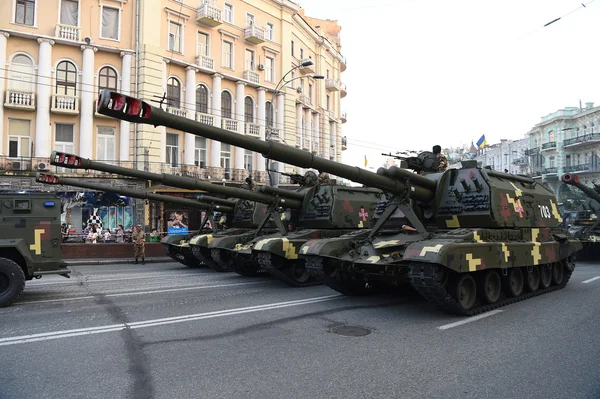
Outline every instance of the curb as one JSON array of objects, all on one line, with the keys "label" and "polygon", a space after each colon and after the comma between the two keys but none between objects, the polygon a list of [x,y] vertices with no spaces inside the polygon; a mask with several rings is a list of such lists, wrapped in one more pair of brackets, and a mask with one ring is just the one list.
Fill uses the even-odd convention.
[{"label": "curb", "polygon": [[[64,259],[64,262],[69,266],[79,266],[102,265],[129,264],[134,264],[134,260],[127,258],[118,258],[114,259]],[[159,258],[145,258],[145,264],[154,263],[174,262],[171,258],[167,257],[163,257]]]}]

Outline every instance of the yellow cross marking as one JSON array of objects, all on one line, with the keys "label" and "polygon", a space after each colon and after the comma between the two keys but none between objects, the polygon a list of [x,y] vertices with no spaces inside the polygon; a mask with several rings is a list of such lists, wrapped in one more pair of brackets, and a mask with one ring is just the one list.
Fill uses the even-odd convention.
[{"label": "yellow cross marking", "polygon": [[522,190],[518,189],[514,183],[510,182],[511,186],[512,185],[515,190],[515,195],[517,198],[522,196]]},{"label": "yellow cross marking", "polygon": [[459,228],[460,226],[460,224],[457,216],[455,215],[454,214],[450,220],[446,220],[446,223],[447,227],[452,228]]},{"label": "yellow cross marking", "polygon": [[399,240],[391,240],[387,241],[383,241],[373,244],[373,247],[377,249],[380,248],[390,245],[395,245],[399,244]]},{"label": "yellow cross marking", "polygon": [[252,244],[245,244],[247,245],[241,244],[236,244],[234,250],[240,251],[247,250],[252,248]]},{"label": "yellow cross marking", "polygon": [[555,219],[557,219],[559,223],[562,223],[563,219],[562,218],[555,202],[551,200],[551,203],[552,213]]},{"label": "yellow cross marking", "polygon": [[533,261],[534,265],[538,265],[540,263],[541,259],[541,243],[537,242],[539,234],[539,229],[532,229],[532,238],[533,244],[532,253]]},{"label": "yellow cross marking", "polygon": [[438,244],[434,246],[427,246],[423,247],[420,253],[421,258],[422,257],[425,256],[426,253],[429,252],[439,253],[440,249],[444,246],[442,244]]},{"label": "yellow cross marking", "polygon": [[303,254],[307,254],[309,250],[310,247],[307,245],[303,245],[301,248],[300,252]]},{"label": "yellow cross marking", "polygon": [[203,237],[207,237],[208,241],[209,244],[211,240],[212,242],[212,235],[208,234],[210,235],[199,235],[192,237],[191,241],[190,239],[190,244],[195,245],[199,242],[199,240],[203,238]]},{"label": "yellow cross marking", "polygon": [[359,221],[358,226],[358,228],[363,228],[364,226],[363,225],[363,221],[361,221],[363,220]]},{"label": "yellow cross marking", "polygon": [[381,259],[380,256],[372,256],[368,258],[367,261],[372,263],[376,263],[377,262]]},{"label": "yellow cross marking", "polygon": [[35,229],[34,232],[34,244],[31,244],[29,248],[31,249],[29,250],[35,250],[35,252],[36,256],[41,254],[41,236],[44,232],[45,234],[45,229]]},{"label": "yellow cross marking", "polygon": [[505,243],[501,243],[502,246],[502,250],[504,254],[505,262],[506,263],[508,263],[509,255],[510,255],[510,251],[508,249],[507,245]]},{"label": "yellow cross marking", "polygon": [[594,219],[597,219],[597,215],[596,214],[592,214],[591,217],[592,221]]},{"label": "yellow cross marking", "polygon": [[257,242],[255,246],[255,249],[258,250],[262,250],[263,246],[270,242],[282,239],[280,238],[266,238],[268,239],[263,239]]},{"label": "yellow cross marking", "polygon": [[471,254],[467,254],[466,257],[467,262],[468,260],[469,268],[469,272],[472,272],[477,270],[477,266],[480,266],[481,264],[481,259],[477,258],[473,258],[473,255]]},{"label": "yellow cross marking", "polygon": [[285,258],[288,259],[298,259],[298,255],[296,251],[296,247],[286,238],[283,238],[283,250],[285,254]]},{"label": "yellow cross marking", "polygon": [[[512,204],[515,212],[520,212],[516,209],[519,207],[523,208],[522,207],[519,199],[515,199],[511,198],[509,194],[507,193],[506,192],[506,196],[509,203]],[[524,212],[524,211],[525,210],[521,211]]]},{"label": "yellow cross marking", "polygon": [[473,234],[473,238],[476,242],[481,243],[484,241],[480,238],[480,236],[478,232],[474,232]]}]

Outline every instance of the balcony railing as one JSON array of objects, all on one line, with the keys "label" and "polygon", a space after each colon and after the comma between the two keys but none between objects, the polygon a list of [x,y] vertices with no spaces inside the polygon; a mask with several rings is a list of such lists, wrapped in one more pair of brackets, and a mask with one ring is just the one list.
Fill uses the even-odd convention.
[{"label": "balcony railing", "polygon": [[214,60],[211,58],[207,56],[201,55],[197,56],[196,57],[196,65],[204,69],[210,70],[214,70]]},{"label": "balcony railing", "polygon": [[341,142],[342,150],[346,150],[347,148],[347,139],[346,137],[342,137]]},{"label": "balcony railing", "polygon": [[578,165],[573,165],[565,166],[562,170],[566,173],[583,173],[596,172],[600,171],[600,167],[594,166],[587,164],[580,164]]},{"label": "balcony railing", "polygon": [[211,27],[215,27],[222,24],[222,15],[223,11],[211,4],[205,3],[199,7],[197,11],[196,22],[203,25]]},{"label": "balcony railing", "polygon": [[311,106],[310,99],[308,96],[304,94],[300,94],[298,97],[297,102],[300,103],[306,107],[310,108]]},{"label": "balcony railing", "polygon": [[173,115],[181,117],[186,117],[187,119],[187,110],[182,109],[174,107],[167,107],[167,112]]},{"label": "balcony railing", "polygon": [[304,138],[302,142],[302,148],[305,150],[310,150],[310,140],[306,138]]},{"label": "balcony railing", "polygon": [[80,41],[81,35],[81,28],[76,26],[72,26],[63,24],[57,24],[55,30],[55,37],[62,39],[70,40],[75,41]]},{"label": "balcony railing", "polygon": [[280,129],[270,128],[270,138],[273,139],[280,139]]},{"label": "balcony railing", "polygon": [[245,40],[250,43],[257,44],[263,43],[265,40],[265,32],[264,28],[259,27],[255,25],[251,25],[247,27],[246,27],[244,32],[245,36]]},{"label": "balcony railing", "polygon": [[341,85],[340,83],[340,97],[342,98],[346,97],[347,93],[347,89],[346,85],[342,83]]},{"label": "balcony railing", "polygon": [[303,66],[300,67],[299,70],[302,74],[313,74],[315,73],[315,69],[314,64],[313,65]]},{"label": "balcony railing", "polygon": [[518,158],[513,160],[513,165],[522,166],[528,165],[528,161],[527,158],[523,157],[522,158]]},{"label": "balcony railing", "polygon": [[251,70],[245,70],[244,73],[244,79],[254,83],[260,83],[260,75],[258,72]]},{"label": "balcony railing", "polygon": [[31,92],[27,92],[14,90],[6,90],[4,106],[7,107],[20,109],[25,110],[35,110],[35,93]]},{"label": "balcony railing", "polygon": [[197,112],[196,111],[195,120],[198,122],[209,125],[214,126],[214,116],[208,114]]},{"label": "balcony railing", "polygon": [[340,62],[340,71],[343,72],[346,70],[347,66],[347,61],[345,57],[342,57],[342,60]]},{"label": "balcony railing", "polygon": [[298,149],[299,148],[302,146],[302,140],[300,136],[296,136],[295,145]]},{"label": "balcony railing", "polygon": [[556,167],[551,167],[547,168],[544,168],[542,171],[543,174],[557,174],[558,170],[558,168]]},{"label": "balcony railing", "polygon": [[563,143],[563,147],[579,145],[580,144],[585,144],[587,143],[600,141],[600,133],[591,133],[589,134],[580,136],[564,140]]},{"label": "balcony railing", "polygon": [[539,147],[536,147],[532,148],[525,150],[524,154],[527,156],[537,154],[539,153]]},{"label": "balcony railing", "polygon": [[332,122],[333,121],[337,121],[337,117],[335,111],[331,110],[325,110],[326,114]]},{"label": "balcony railing", "polygon": [[260,125],[249,123],[245,123],[245,135],[251,136],[253,137],[260,138]]},{"label": "balcony railing", "polygon": [[221,123],[221,127],[224,129],[234,132],[238,132],[238,121],[236,120],[226,118],[222,118]]},{"label": "balcony railing", "polygon": [[339,91],[340,89],[340,82],[336,79],[326,79],[325,84],[325,86],[326,90],[331,91]]},{"label": "balcony railing", "polygon": [[79,102],[78,97],[74,96],[58,95],[52,95],[51,111],[56,113],[71,114],[79,114]]},{"label": "balcony railing", "polygon": [[550,141],[552,142],[543,143],[542,146],[542,150],[546,150],[555,149],[556,147],[556,142],[554,141]]},{"label": "balcony railing", "polygon": [[319,144],[316,142],[312,142],[311,146],[311,150],[313,153],[317,153],[319,149]]}]

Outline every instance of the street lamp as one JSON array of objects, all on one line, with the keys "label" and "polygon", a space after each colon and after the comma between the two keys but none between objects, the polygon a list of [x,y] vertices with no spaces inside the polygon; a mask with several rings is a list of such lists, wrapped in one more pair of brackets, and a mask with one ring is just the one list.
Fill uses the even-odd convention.
[{"label": "street lamp", "polygon": [[[296,66],[291,69],[287,72],[283,76],[277,84],[274,90],[270,101],[272,114],[270,119],[267,114],[267,130],[266,139],[268,140],[272,139],[273,134],[274,114],[274,101],[275,97],[286,85],[295,80],[301,79],[305,77],[311,77],[318,80],[324,79],[325,77],[321,75],[314,75],[310,74],[303,76],[295,77],[291,79],[287,80],[286,79],[287,76],[294,71],[299,68],[311,66],[314,64],[312,59],[305,59]],[[273,183],[272,176],[270,172],[270,159],[267,158],[265,161],[265,165],[266,169],[269,179],[269,183],[272,187]]]}]

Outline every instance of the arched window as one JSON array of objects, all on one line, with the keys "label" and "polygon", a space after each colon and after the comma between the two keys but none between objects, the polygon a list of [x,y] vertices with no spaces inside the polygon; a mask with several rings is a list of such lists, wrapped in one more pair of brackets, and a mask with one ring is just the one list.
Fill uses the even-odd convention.
[{"label": "arched window", "polygon": [[170,77],[167,82],[167,107],[177,108],[181,108],[181,96],[180,83],[176,78]]},{"label": "arched window", "polygon": [[63,95],[72,96],[76,96],[77,75],[77,71],[75,66],[72,62],[68,61],[62,61],[57,65],[56,72],[56,94]]},{"label": "arched window", "polygon": [[253,101],[251,97],[247,96],[245,99],[245,122],[248,123],[253,123],[254,121],[254,105]]},{"label": "arched window", "polygon": [[208,114],[208,91],[207,87],[203,85],[199,85],[196,90],[196,112],[198,112]]},{"label": "arched window", "polygon": [[266,120],[267,126],[273,126],[273,116],[274,118],[273,111],[273,104],[270,102],[266,102],[265,106],[266,116]]},{"label": "arched window", "polygon": [[222,117],[226,118],[231,119],[232,115],[232,98],[230,93],[226,91],[223,91],[221,95],[221,109]]},{"label": "arched window", "polygon": [[117,91],[117,72],[111,67],[106,66],[102,68],[99,72],[98,79],[98,88],[100,93],[105,89]]},{"label": "arched window", "polygon": [[34,74],[33,63],[30,58],[24,55],[17,55],[13,57],[10,68],[10,88],[14,90],[26,92],[33,92],[33,80]]}]

